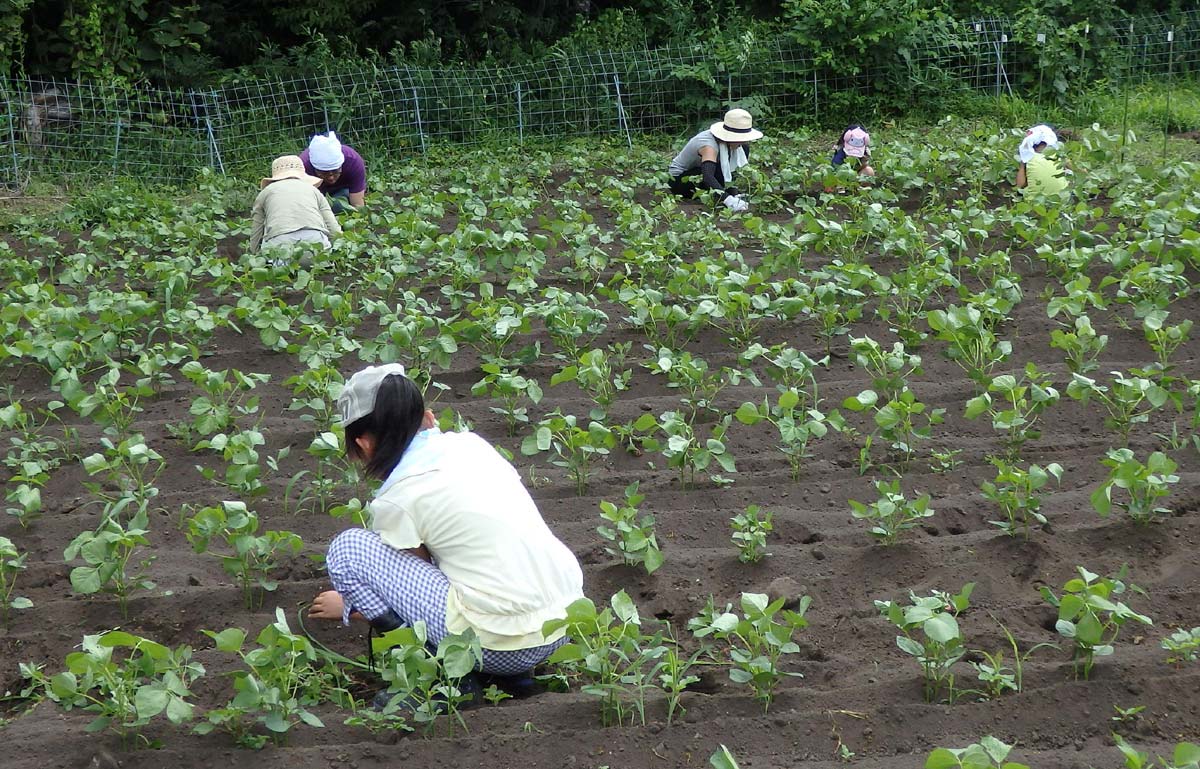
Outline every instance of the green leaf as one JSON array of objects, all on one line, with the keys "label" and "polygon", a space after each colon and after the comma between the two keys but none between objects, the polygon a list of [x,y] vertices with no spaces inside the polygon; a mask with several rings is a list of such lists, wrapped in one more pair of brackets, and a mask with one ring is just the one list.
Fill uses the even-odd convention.
[{"label": "green leaf", "polygon": [[218,650],[227,653],[236,653],[241,651],[247,633],[241,628],[232,627],[215,634],[210,631],[205,631],[214,641]]},{"label": "green leaf", "polygon": [[949,750],[944,748],[937,748],[930,753],[925,763],[925,769],[957,769],[960,765],[959,761],[955,754]]},{"label": "green leaf", "polygon": [[726,746],[722,744],[711,756],[709,762],[713,769],[739,769],[737,762]]},{"label": "green leaf", "polygon": [[1111,494],[1111,484],[1105,483],[1096,489],[1090,496],[1090,500],[1093,507],[1101,517],[1106,517],[1110,515],[1112,509]]},{"label": "green leaf", "polygon": [[762,419],[756,406],[750,402],[744,402],[737,410],[734,415],[737,420],[743,424],[750,425],[756,424]]},{"label": "green leaf", "polygon": [[980,739],[980,744],[984,749],[992,760],[997,764],[1002,764],[1010,752],[1012,747],[991,736],[986,736]]},{"label": "green leaf", "polygon": [[263,725],[271,731],[278,733],[284,733],[288,731],[291,725],[281,712],[277,710],[271,710],[262,720]]},{"label": "green leaf", "polygon": [[611,603],[613,610],[618,618],[623,622],[634,624],[640,624],[640,620],[637,608],[633,601],[625,591],[622,590],[612,596]]},{"label": "green leaf", "polygon": [[1176,745],[1173,756],[1173,764],[1177,767],[1181,769],[1190,765],[1200,764],[1200,745],[1189,742],[1181,742]]},{"label": "green leaf", "polygon": [[990,398],[985,395],[973,397],[967,401],[966,408],[964,415],[966,419],[975,419],[986,411],[990,403]]},{"label": "green leaf", "polygon": [[174,724],[178,724],[189,720],[193,717],[194,707],[179,697],[171,697],[166,708],[166,714],[169,721]]},{"label": "green leaf", "polygon": [[644,558],[644,565],[648,574],[652,574],[664,564],[665,560],[660,550],[654,547],[650,547],[646,551]]},{"label": "green leaf", "polygon": [[927,636],[938,643],[945,644],[959,637],[960,633],[957,622],[951,614],[937,614],[925,622],[923,628]]},{"label": "green leaf", "polygon": [[906,636],[896,636],[896,644],[902,651],[915,657],[919,657],[924,656],[925,652],[924,646],[915,640]]},{"label": "green leaf", "polygon": [[101,590],[102,584],[97,567],[77,567],[70,572],[70,581],[75,592],[85,595],[94,594]]},{"label": "green leaf", "polygon": [[154,685],[147,685],[138,688],[135,697],[135,708],[139,719],[148,719],[164,711],[168,703],[170,695],[165,689],[158,688]]}]

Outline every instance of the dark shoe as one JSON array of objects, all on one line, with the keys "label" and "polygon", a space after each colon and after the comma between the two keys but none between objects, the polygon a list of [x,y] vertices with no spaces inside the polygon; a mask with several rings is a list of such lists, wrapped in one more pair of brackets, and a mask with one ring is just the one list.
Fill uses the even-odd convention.
[{"label": "dark shoe", "polygon": [[400,617],[394,611],[388,610],[387,612],[369,621],[372,629],[377,633],[381,635],[403,626],[404,624]]},{"label": "dark shoe", "polygon": [[481,686],[485,689],[493,684],[498,689],[508,694],[515,699],[522,699],[546,692],[546,687],[535,679],[533,669],[523,673],[505,676],[492,674],[479,674]]},{"label": "dark shoe", "polygon": [[[481,683],[480,676],[475,673],[470,673],[458,681],[457,685],[462,697],[457,706],[459,710],[466,710],[477,706],[483,703],[483,692],[486,687]],[[403,697],[398,693],[393,693],[385,689],[378,692],[373,699],[371,705],[374,710],[382,712],[387,708],[394,698],[400,698],[393,710],[414,712],[421,706],[421,702],[413,696]],[[446,709],[445,698],[440,695],[434,695],[430,703],[439,714],[444,713]]]}]

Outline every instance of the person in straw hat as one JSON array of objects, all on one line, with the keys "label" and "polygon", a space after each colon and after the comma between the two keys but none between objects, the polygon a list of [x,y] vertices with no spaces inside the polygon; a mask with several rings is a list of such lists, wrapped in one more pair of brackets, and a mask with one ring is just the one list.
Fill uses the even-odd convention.
[{"label": "person in straw hat", "polygon": [[306,174],[301,158],[295,155],[277,157],[272,163],[271,176],[261,180],[261,190],[254,202],[252,212],[252,228],[249,246],[249,251],[256,254],[261,248],[300,242],[318,243],[328,248],[331,238],[341,234],[342,230],[326,198],[316,188],[322,179]]},{"label": "person in straw hat", "polygon": [[365,162],[361,155],[351,147],[343,145],[333,130],[325,134],[315,134],[307,147],[300,155],[307,173],[321,179],[319,190],[330,198],[335,213],[356,209],[364,204],[367,184]]},{"label": "person in straw hat", "polygon": [[[763,134],[754,128],[751,114],[743,109],[732,109],[725,113],[724,119],[692,137],[669,165],[669,189],[678,196],[691,197],[698,188],[710,191],[716,200],[733,212],[747,211],[750,206],[731,184],[737,170],[748,163],[749,143],[761,138]],[[700,176],[698,183],[687,177]]]}]

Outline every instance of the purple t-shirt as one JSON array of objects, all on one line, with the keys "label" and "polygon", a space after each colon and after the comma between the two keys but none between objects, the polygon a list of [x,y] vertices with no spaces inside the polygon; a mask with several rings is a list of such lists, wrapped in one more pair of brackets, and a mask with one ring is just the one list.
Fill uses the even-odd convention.
[{"label": "purple t-shirt", "polygon": [[[343,145],[342,150],[344,159],[340,176],[334,184],[323,183],[318,187],[319,191],[326,194],[331,194],[341,190],[346,190],[351,193],[366,193],[366,178],[365,163],[362,157],[351,147]],[[310,162],[308,148],[299,154],[309,175],[317,175],[316,171]]]}]

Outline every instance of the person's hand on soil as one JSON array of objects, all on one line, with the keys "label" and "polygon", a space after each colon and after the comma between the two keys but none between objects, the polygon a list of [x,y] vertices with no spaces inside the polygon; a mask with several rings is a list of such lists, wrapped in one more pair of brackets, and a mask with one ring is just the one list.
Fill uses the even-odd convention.
[{"label": "person's hand on soil", "polygon": [[309,617],[320,619],[341,620],[343,616],[344,606],[343,599],[338,591],[331,590],[320,593],[313,601],[309,609]]}]

